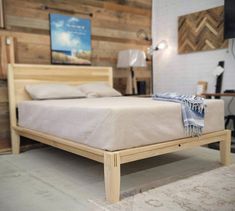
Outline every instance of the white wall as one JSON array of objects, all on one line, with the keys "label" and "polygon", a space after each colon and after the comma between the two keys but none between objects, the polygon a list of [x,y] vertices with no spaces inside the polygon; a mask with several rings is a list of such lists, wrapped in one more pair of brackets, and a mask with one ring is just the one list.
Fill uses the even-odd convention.
[{"label": "white wall", "polygon": [[[224,4],[224,0],[153,0],[153,12],[152,31],[153,43],[155,44],[162,40],[167,40],[169,45],[168,49],[160,52],[160,51],[154,53],[153,71],[154,77],[154,92],[164,92],[166,91],[191,94],[195,93],[196,89],[196,85],[199,80],[204,80],[209,82],[209,91],[214,92],[215,79],[212,74],[213,70],[217,65],[218,61],[223,60],[225,61],[225,70],[223,84],[223,89],[235,89],[235,60],[232,56],[231,52],[227,49],[193,53],[181,55],[177,55],[178,31],[178,16],[219,6]],[[230,43],[230,48],[231,50],[231,41]]]}]

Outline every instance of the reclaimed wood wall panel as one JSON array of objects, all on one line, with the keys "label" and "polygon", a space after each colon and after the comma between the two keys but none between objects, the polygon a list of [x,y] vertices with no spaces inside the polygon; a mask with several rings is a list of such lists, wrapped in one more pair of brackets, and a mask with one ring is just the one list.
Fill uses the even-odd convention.
[{"label": "reclaimed wood wall panel", "polygon": [[[111,66],[114,70],[114,87],[125,94],[128,72],[124,69],[117,70],[116,66],[118,51],[127,49],[134,48],[146,51],[151,44],[150,41],[146,41],[142,38],[138,38],[136,34],[138,30],[143,29],[149,34],[151,33],[151,20],[152,0],[61,0],[4,0],[5,24],[5,29],[0,30],[0,36],[11,36],[15,38],[15,59],[17,63],[38,64],[50,64],[51,60],[50,49],[49,24],[49,13],[58,13],[83,18],[90,18],[92,26],[92,65],[101,66]],[[0,102],[0,113],[1,117],[0,126],[0,149],[4,146],[9,148],[9,125],[6,92],[7,94],[6,81],[1,81],[0,92],[0,101],[5,98],[4,102]],[[147,91],[150,92],[151,88],[151,63],[148,61],[148,67],[137,69],[136,74],[137,80],[145,80],[147,83]],[[88,14],[93,13],[92,17],[83,14],[86,13]],[[53,9],[45,9],[48,7]]]},{"label": "reclaimed wood wall panel", "polygon": [[4,5],[3,4],[3,0],[0,0],[0,28],[4,28],[4,15],[3,11]]},{"label": "reclaimed wood wall panel", "polygon": [[218,7],[190,14],[179,17],[178,24],[178,51],[180,54],[201,51],[205,51],[219,49],[224,48],[228,48],[228,41],[224,39],[224,6]]},{"label": "reclaimed wood wall panel", "polygon": [[[46,0],[6,0],[6,28],[11,31],[25,32],[37,35],[39,41],[42,35],[45,44],[35,42],[32,44],[30,39],[25,42],[20,41],[16,44],[21,54],[17,53],[16,58],[17,61],[23,63],[40,63],[47,64],[51,62],[50,55],[49,22],[48,17],[49,13],[60,13],[80,17],[84,17],[88,18],[90,16],[79,15],[80,12],[92,13],[91,21],[92,25],[92,65],[111,65],[116,72],[116,61],[118,51],[130,48],[136,48],[146,51],[151,43],[142,39],[138,38],[136,34],[138,30],[143,29],[150,33],[151,25],[151,0],[121,1],[75,0],[50,1]],[[120,90],[126,90],[120,85],[119,87],[117,82],[115,87]],[[150,69],[150,64],[147,70],[151,78]],[[44,7],[54,8],[48,10]],[[114,75],[118,78],[119,74],[118,73]]]},{"label": "reclaimed wood wall panel", "polygon": [[9,149],[10,147],[10,130],[9,125],[10,127],[9,119],[8,100],[8,94],[6,81],[2,81],[1,79],[0,84],[0,152],[6,149]]},{"label": "reclaimed wood wall panel", "polygon": [[11,63],[11,64],[15,63],[15,52],[14,45],[15,41],[13,37],[7,36],[9,37],[0,34],[0,80],[3,80],[7,78],[7,74],[8,64]]}]

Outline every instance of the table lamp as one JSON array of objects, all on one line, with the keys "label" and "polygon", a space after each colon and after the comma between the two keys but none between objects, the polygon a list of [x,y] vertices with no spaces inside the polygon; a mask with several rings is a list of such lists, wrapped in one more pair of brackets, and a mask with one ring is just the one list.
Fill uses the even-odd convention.
[{"label": "table lamp", "polygon": [[134,49],[127,49],[129,50],[124,50],[119,52],[118,54],[118,58],[117,67],[120,68],[130,68],[130,73],[128,79],[126,94],[137,94],[137,88],[135,75],[134,70],[135,67],[146,67],[146,57],[145,52],[140,50]]},{"label": "table lamp", "polygon": [[[214,69],[213,74],[215,77],[216,75],[216,80],[215,93],[221,93],[222,85],[223,78],[224,66],[224,61],[219,61],[219,62],[216,68]],[[216,96],[215,99],[220,99],[220,97],[218,96]]]}]

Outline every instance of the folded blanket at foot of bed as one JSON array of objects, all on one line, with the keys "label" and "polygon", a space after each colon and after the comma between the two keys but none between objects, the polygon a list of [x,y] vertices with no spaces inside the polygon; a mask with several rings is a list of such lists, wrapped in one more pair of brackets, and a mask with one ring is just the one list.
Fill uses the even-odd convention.
[{"label": "folded blanket at foot of bed", "polygon": [[161,94],[157,94],[153,96],[153,99],[156,100],[163,101],[167,101],[179,103],[181,104],[182,118],[185,130],[187,135],[193,136],[197,136],[201,135],[203,127],[204,127],[204,114],[205,106],[204,99],[200,97],[196,96],[178,95],[175,93],[165,93]]}]

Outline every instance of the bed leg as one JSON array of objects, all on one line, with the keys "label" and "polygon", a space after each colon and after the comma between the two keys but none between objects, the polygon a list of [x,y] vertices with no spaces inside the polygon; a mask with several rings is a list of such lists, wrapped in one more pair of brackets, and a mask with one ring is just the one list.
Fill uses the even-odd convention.
[{"label": "bed leg", "polygon": [[120,198],[120,158],[119,153],[111,152],[105,152],[104,155],[104,174],[105,186],[106,198],[108,202],[113,203],[118,202]]},{"label": "bed leg", "polygon": [[11,141],[12,153],[15,154],[19,154],[20,152],[20,136],[16,133],[18,132],[15,132],[12,128],[11,135]]},{"label": "bed leg", "polygon": [[224,140],[220,141],[220,155],[221,163],[224,165],[230,165],[231,163],[231,132],[232,131],[228,130],[226,132],[226,138]]}]

